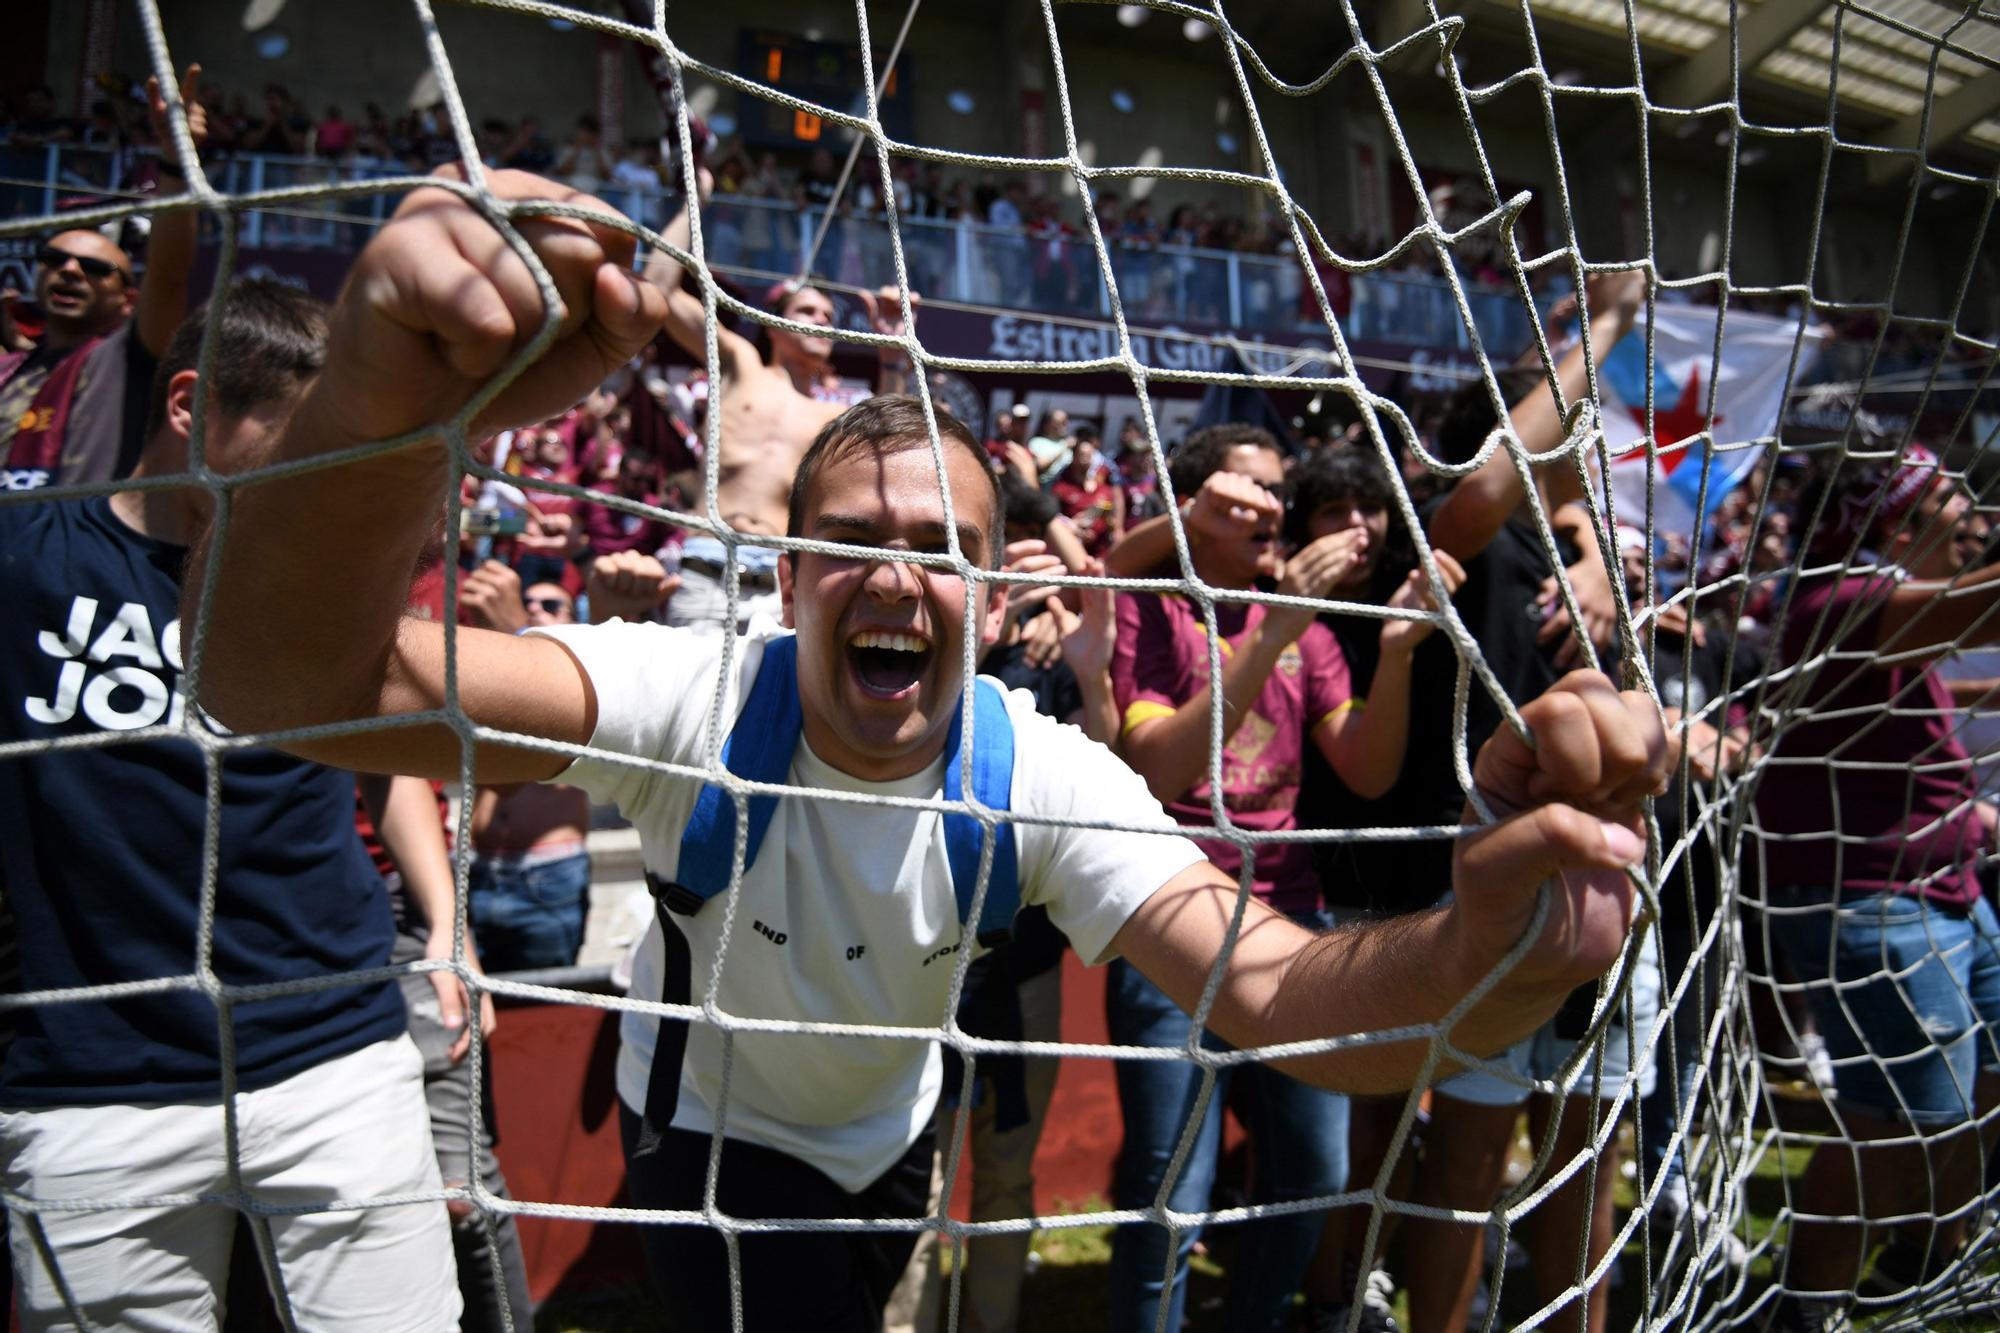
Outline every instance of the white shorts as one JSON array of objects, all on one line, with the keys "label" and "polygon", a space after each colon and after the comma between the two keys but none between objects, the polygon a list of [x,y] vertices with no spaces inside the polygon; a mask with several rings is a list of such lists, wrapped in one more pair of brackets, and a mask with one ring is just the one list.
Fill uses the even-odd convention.
[{"label": "white shorts", "polygon": [[[1659,1009],[1661,985],[1657,930],[1650,930],[1631,981],[1632,1028],[1627,1029],[1621,1003],[1605,1029],[1600,1083],[1595,1084],[1602,1100],[1614,1099],[1633,1074],[1632,1063],[1638,1063],[1637,1080],[1630,1096],[1636,1101],[1650,1094],[1654,1086],[1653,1030]],[[1558,1036],[1554,1019],[1523,1040],[1487,1061],[1500,1069],[1473,1068],[1437,1083],[1436,1093],[1483,1106],[1519,1105],[1529,1098],[1532,1083],[1555,1081],[1578,1044],[1577,1040]],[[1599,1067],[1595,1053],[1587,1053],[1561,1086],[1565,1096],[1590,1096]]]},{"label": "white shorts", "polygon": [[[406,1035],[336,1058],[237,1099],[242,1185],[257,1201],[277,1207],[311,1206],[440,1189],[417,1048]],[[72,1298],[91,1326],[176,1333],[218,1325],[238,1213],[224,1203],[178,1203],[11,1214],[9,1234],[22,1327],[32,1332],[76,1327],[33,1239],[33,1222],[38,1218]],[[269,1216],[270,1233],[296,1323],[300,1329],[430,1333],[457,1329],[461,1306],[449,1220],[442,1201]],[[37,1108],[0,1112],[0,1177],[10,1192],[38,1202],[70,1202],[221,1194],[228,1189],[222,1103],[218,1101]]]}]

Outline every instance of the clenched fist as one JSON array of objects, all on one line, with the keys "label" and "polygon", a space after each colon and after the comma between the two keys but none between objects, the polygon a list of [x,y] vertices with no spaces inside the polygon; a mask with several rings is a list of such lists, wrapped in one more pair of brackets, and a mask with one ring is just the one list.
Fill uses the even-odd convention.
[{"label": "clenched fist", "polygon": [[[545,418],[572,406],[652,338],[665,315],[666,297],[631,271],[634,239],[611,228],[565,218],[515,216],[514,225],[547,272],[556,297],[552,313],[533,273],[500,232],[469,203],[444,188],[414,190],[356,260],[330,329],[326,362],[313,398],[326,427],[354,443],[389,438],[449,420],[554,317],[554,339],[477,417],[474,436]],[[601,201],[527,172],[500,170],[486,172],[487,189],[501,201],[546,199],[617,215]],[[453,165],[438,171],[445,178],[463,179]]]},{"label": "clenched fist", "polygon": [[635,551],[624,551],[595,558],[589,572],[586,591],[591,623],[602,623],[611,619],[642,620],[663,605],[682,584],[678,575],[669,575],[658,558]]}]

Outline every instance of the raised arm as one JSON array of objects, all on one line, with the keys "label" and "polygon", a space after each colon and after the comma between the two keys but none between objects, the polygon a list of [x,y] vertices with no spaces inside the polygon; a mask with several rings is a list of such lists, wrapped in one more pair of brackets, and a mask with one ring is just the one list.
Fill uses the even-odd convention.
[{"label": "raised arm", "polygon": [[[1194,497],[1181,497],[1182,520],[1193,543],[1202,535],[1220,536],[1243,530],[1254,530],[1271,515],[1282,515],[1282,504],[1259,483],[1240,473],[1221,471],[1210,474]],[[1115,577],[1128,578],[1150,576],[1174,557],[1172,515],[1162,514],[1133,526],[1105,553],[1105,572]]]},{"label": "raised arm", "polygon": [[2000,642],[2000,563],[1966,572],[1954,581],[1910,579],[1896,585],[1888,594],[1877,624],[1877,650],[1885,654],[1912,655],[1935,660],[1963,648]]},{"label": "raised arm", "polygon": [[[692,357],[705,362],[705,313],[702,299],[682,286],[684,267],[662,248],[654,247],[644,262],[644,277],[666,297],[664,328],[669,337]],[[684,198],[682,207],[661,233],[664,240],[686,252],[691,248],[692,224],[688,211],[707,202],[712,185],[712,174],[704,167],[698,169],[698,187],[695,199]],[[738,374],[744,368],[759,363],[755,348],[745,339],[718,322],[716,330],[721,373],[728,375]]]},{"label": "raised arm", "polygon": [[[1444,1018],[1528,930],[1541,884],[1553,878],[1550,911],[1527,956],[1448,1032],[1453,1045],[1477,1057],[1503,1049],[1553,1017],[1573,988],[1603,973],[1619,955],[1631,927],[1635,894],[1624,869],[1644,859],[1641,798],[1665,788],[1672,752],[1656,708],[1640,696],[1618,694],[1601,674],[1577,672],[1522,710],[1539,743],[1531,751],[1505,727],[1481,749],[1474,772],[1479,785],[1499,810],[1520,810],[1494,827],[1463,839],[1456,850],[1452,907],[1315,935],[1252,899],[1207,1026],[1237,1047],[1251,1048],[1434,1023]],[[1114,939],[1114,948],[1189,1012],[1199,999],[1235,907],[1236,885],[1205,863],[1181,874],[1142,904]],[[1422,1071],[1428,1042],[1416,1039],[1363,1045],[1281,1062],[1277,1067],[1321,1086],[1360,1093],[1407,1090]],[[1432,1071],[1435,1079],[1458,1067],[1447,1060]]]},{"label": "raised arm", "polygon": [[[1481,553],[1525,498],[1524,484],[1509,452],[1499,448],[1481,467],[1458,482],[1429,518],[1427,529],[1431,542],[1465,562]],[[1646,278],[1641,270],[1592,275],[1586,293],[1590,313],[1589,346],[1598,364],[1632,327],[1643,304]],[[1529,454],[1544,453],[1560,445],[1564,437],[1563,412],[1544,383],[1509,408],[1509,423]],[[1587,389],[1584,339],[1560,359],[1556,370],[1564,402],[1575,402]],[[1578,480],[1573,465],[1565,462],[1547,472],[1550,508],[1577,497]]]},{"label": "raised arm", "polygon": [[[361,790],[383,848],[402,877],[404,890],[426,930],[425,960],[449,960],[452,956],[455,891],[450,855],[435,797],[429,783],[416,777],[362,777]],[[426,974],[439,997],[442,1026],[457,1034],[448,1054],[455,1064],[470,1050],[470,1030],[466,1025],[467,992],[461,980],[452,972],[436,971]],[[497,1022],[491,996],[481,995],[480,1020],[482,1034],[490,1037]],[[468,932],[467,961],[477,971],[477,956]]]},{"label": "raised arm", "polygon": [[[1153,795],[1163,802],[1174,800],[1196,785],[1208,771],[1212,687],[1207,686],[1168,713],[1126,721],[1121,753],[1130,767],[1145,779]],[[1270,606],[1222,659],[1223,744],[1227,744],[1242,726],[1282,655],[1312,624],[1312,610]],[[1356,562],[1360,529],[1352,529],[1317,540],[1286,561],[1278,592],[1292,596],[1324,598]],[[1350,772],[1341,772],[1342,779],[1353,785]],[[1120,623],[1121,639],[1130,615]]]},{"label": "raised arm", "polygon": [[[412,572],[441,511],[447,475],[445,445],[432,437],[395,453],[249,484],[237,490],[223,536],[207,535],[191,558],[182,607],[185,623],[198,624],[205,565],[217,561],[215,597],[200,658],[201,703],[215,718],[240,731],[266,732],[348,720],[390,718],[443,706],[447,629],[403,614]],[[267,462],[310,462],[347,447],[406,434],[449,419],[539,329],[544,307],[530,271],[478,214],[446,190],[415,190],[357,259],[331,321],[324,368],[278,433]],[[522,218],[517,225],[547,267],[564,307],[555,342],[484,409],[471,434],[559,413],[631,356],[657,330],[665,299],[630,271],[631,239],[572,220]],[[564,648],[545,638],[456,629],[459,703],[475,723],[569,743],[586,742],[595,728],[595,700],[585,676]],[[354,770],[450,777],[459,769],[459,742],[446,726],[428,723],[285,747]],[[564,756],[481,744],[477,771],[487,781],[542,781],[566,767]],[[549,198],[611,212],[601,202],[523,172],[489,172],[488,187],[502,199]]]},{"label": "raised arm", "polygon": [[[133,312],[134,334],[154,358],[163,356],[188,307],[189,279],[198,243],[199,214],[188,209],[155,214],[146,249],[147,268]],[[185,168],[170,127],[168,105],[156,77],[148,77],[147,88],[148,107],[155,142],[159,145],[159,197],[167,197],[185,192]],[[201,66],[189,65],[178,95],[187,115],[190,137],[197,151],[207,141],[206,112],[198,97]]]}]

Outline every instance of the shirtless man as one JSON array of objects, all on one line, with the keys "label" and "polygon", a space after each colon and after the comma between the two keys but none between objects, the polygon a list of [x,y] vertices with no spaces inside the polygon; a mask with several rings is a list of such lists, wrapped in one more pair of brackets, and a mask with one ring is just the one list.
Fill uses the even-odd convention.
[{"label": "shirtless man", "polygon": [[[769,352],[718,322],[720,461],[714,511],[736,533],[774,535],[784,533],[792,481],[804,453],[822,427],[852,403],[819,397],[833,341],[770,327],[760,334]],[[778,618],[777,550],[738,545],[739,583],[738,623],[726,626],[727,546],[714,536],[691,535],[682,547],[682,585],[667,610],[667,623],[721,634],[725,628],[744,633],[753,617]],[[689,354],[705,360],[705,321],[701,296],[681,286],[683,266],[657,248],[646,261],[645,276],[668,296],[665,330]],[[836,310],[828,294],[797,280],[774,286],[767,301],[773,314],[804,324],[832,328]],[[903,331],[900,295],[891,287],[861,295],[876,332],[898,337]],[[908,371],[908,358],[898,349],[884,348],[877,392],[903,393]],[[686,251],[691,245],[691,224],[685,207],[662,232],[668,242]],[[705,168],[698,173],[700,201],[706,202],[713,178]]]}]

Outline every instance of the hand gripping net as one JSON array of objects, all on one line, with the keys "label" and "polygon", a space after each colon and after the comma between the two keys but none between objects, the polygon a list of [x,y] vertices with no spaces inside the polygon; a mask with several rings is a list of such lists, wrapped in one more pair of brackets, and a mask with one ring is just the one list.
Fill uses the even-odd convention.
[{"label": "hand gripping net", "polygon": [[[1871,374],[1888,329],[1899,321],[1935,335],[1940,350],[1921,391],[1927,406],[1947,353],[1970,361],[1981,391],[1991,382],[1996,347],[1959,327],[1994,200],[1995,180],[1950,169],[1929,152],[1930,113],[1944,95],[1936,87],[1940,68],[1965,81],[1997,78],[1995,15],[1972,5],[1830,5],[1834,56],[1824,115],[1817,124],[1761,125],[1746,119],[1736,47],[1745,25],[1777,1],[1754,7],[1729,6],[1730,95],[1695,108],[1666,105],[1649,96],[1649,72],[1641,58],[1641,27],[1660,21],[1666,6],[1626,4],[1623,35],[1632,51],[1629,81],[1592,86],[1552,75],[1545,62],[1534,7],[1520,5],[1519,32],[1526,40],[1526,62],[1506,77],[1475,87],[1463,79],[1451,51],[1466,22],[1432,4],[1408,5],[1409,25],[1385,37],[1346,2],[1311,20],[1345,28],[1348,47],[1317,79],[1291,84],[1273,73],[1221,3],[1209,8],[1153,0],[1149,7],[1176,19],[1201,19],[1218,35],[1259,169],[1251,173],[1176,166],[1089,165],[1081,151],[1053,0],[1042,0],[1040,13],[1052,71],[1062,153],[1042,159],[952,152],[889,139],[876,116],[875,78],[869,80],[866,115],[806,102],[689,56],[676,43],[663,5],[656,4],[650,28],[534,0],[478,0],[525,22],[559,18],[657,51],[678,80],[693,76],[847,128],[874,144],[880,198],[891,202],[886,234],[907,316],[910,284],[887,165],[893,155],[992,172],[1040,172],[1074,182],[1115,332],[1116,352],[1090,361],[985,362],[927,352],[920,337],[837,331],[851,343],[900,346],[922,373],[914,377],[932,427],[934,460],[943,460],[932,417],[930,371],[1000,371],[1016,377],[1116,371],[1128,380],[1172,506],[1149,384],[1204,383],[1315,390],[1347,399],[1364,425],[1364,446],[1400,477],[1390,442],[1420,440],[1403,408],[1364,384],[1341,323],[1313,264],[1303,268],[1332,352],[1310,375],[1200,372],[1147,365],[1136,352],[1105,238],[1089,204],[1103,186],[1145,176],[1250,188],[1269,198],[1299,254],[1313,254],[1329,269],[1365,275],[1400,263],[1413,248],[1433,251],[1495,409],[1506,419],[1494,363],[1480,339],[1464,283],[1448,257],[1472,242],[1490,245],[1524,309],[1531,304],[1530,274],[1546,269],[1567,273],[1580,288],[1589,274],[1642,264],[1650,280],[1648,311],[1670,288],[1705,288],[1724,308],[1743,296],[1796,298],[1816,314],[1875,314],[1881,328],[1861,376]],[[1781,1242],[1798,1214],[1793,1203],[1804,1150],[1822,1142],[1851,1147],[1836,1101],[1826,1123],[1788,1129],[1793,1119],[1774,1097],[1748,1021],[1752,991],[1783,978],[1760,959],[1752,965],[1744,941],[1758,929],[1757,896],[1739,872],[1761,855],[1747,794],[1762,773],[1754,760],[1741,774],[1704,786],[1683,781],[1677,841],[1655,840],[1641,879],[1645,904],[1623,960],[1601,984],[1588,1032],[1563,1072],[1599,1076],[1613,1018],[1622,1013],[1631,1026],[1631,984],[1643,943],[1669,893],[1692,895],[1690,861],[1713,858],[1721,885],[1720,907],[1699,919],[1692,958],[1666,976],[1660,1020],[1631,1032],[1636,1066],[1671,1038],[1677,1002],[1706,988],[1719,998],[1702,1012],[1701,1030],[1676,1039],[1702,1053],[1670,1146],[1685,1157],[1690,1195],[1697,1206],[1663,1234],[1645,1224],[1660,1206],[1658,1185],[1621,1206],[1616,1235],[1605,1259],[1593,1267],[1579,1235],[1574,1274],[1562,1296],[1537,1310],[1510,1285],[1504,1263],[1489,1275],[1487,1326],[1532,1327],[1574,1310],[1586,1291],[1621,1268],[1615,1318],[1652,1327],[1752,1327],[1785,1292]],[[1820,219],[1826,214],[1829,179],[1838,155],[1896,158],[1909,173],[1892,271],[1899,273],[1915,239],[1918,195],[1935,182],[1970,189],[1986,199],[1962,279],[1941,316],[1910,320],[1889,301],[1836,304],[1822,288]],[[1313,164],[1277,162],[1259,109],[1274,98],[1311,98],[1341,75],[1357,79],[1390,135],[1395,168],[1415,196],[1416,222],[1379,255],[1343,255],[1291,195],[1281,166],[1310,172]],[[523,984],[474,974],[464,963],[465,858],[458,863],[454,962],[416,963],[369,976],[449,967],[476,991],[626,1011],[712,1026],[724,1034],[725,1065],[718,1128],[711,1145],[709,1199],[728,1117],[730,1034],[752,1028],[947,1044],[964,1056],[963,1106],[980,1057],[1005,1052],[1074,1058],[1160,1058],[1160,1051],[971,1038],[956,1025],[954,1012],[970,952],[956,956],[951,1005],[933,1029],[794,1023],[724,1013],[711,998],[684,1007]],[[1275,1205],[1174,1213],[1165,1206],[968,1224],[942,1209],[922,1221],[870,1218],[752,1222],[722,1212],[668,1213],[499,1199],[477,1180],[444,1196],[472,1203],[488,1219],[506,1213],[600,1222],[699,1222],[727,1239],[739,1318],[742,1305],[736,1237],[764,1229],[932,1230],[960,1257],[967,1236],[1029,1229],[1064,1229],[1150,1220],[1174,1228],[1239,1221],[1276,1211]],[[1736,181],[1750,145],[1772,139],[1809,145],[1821,158],[1802,281],[1781,288],[1738,284],[1732,263]],[[1709,118],[1725,127],[1727,205],[1721,252],[1713,270],[1670,282],[1654,262],[1656,232],[1671,206],[1655,193],[1648,134]],[[127,734],[130,740],[178,733],[202,748],[209,766],[209,801],[198,949],[186,975],[0,999],[8,1008],[197,989],[216,1003],[227,1106],[236,1088],[232,1006],[273,992],[224,984],[211,967],[220,759],[258,737],[219,737],[193,724]],[[1582,106],[1633,126],[1643,251],[1635,261],[1586,254],[1573,211],[1590,185],[1577,157],[1566,157],[1558,110]],[[1886,31],[1925,62],[1930,75],[1919,133],[1908,144],[1875,145],[1842,133],[1842,36],[1858,27]],[[1499,201],[1481,215],[1445,225],[1427,193],[1384,72],[1393,62],[1437,59],[1436,76],[1422,85],[1430,107],[1450,108],[1463,130],[1487,199]],[[1478,113],[1511,92],[1536,104],[1555,167],[1556,190],[1544,199],[1561,243],[1547,254],[1521,254],[1513,224],[1532,201],[1526,193],[1505,198],[1489,161]],[[1915,1295],[1879,1305],[1880,1327],[1930,1327],[1943,1318],[1978,1321],[1993,1298],[1991,1231],[1981,1198],[1950,1206],[1974,1221],[1966,1255]],[[246,211],[326,204],[356,195],[397,194],[419,183],[415,177],[226,195],[198,167],[189,167],[189,192],[160,207],[195,208],[212,214],[223,237],[218,290],[235,267],[238,224]],[[1567,434],[1560,447],[1532,454],[1504,423],[1471,462],[1449,465],[1418,445],[1416,457],[1438,478],[1461,477],[1504,448],[1524,477],[1531,466],[1586,469],[1608,463],[1601,392],[1594,364],[1587,397],[1568,406]],[[1748,678],[1731,669],[1702,716],[1718,721],[1734,706],[1755,717],[1758,741],[1766,746],[1808,716],[1798,701],[1804,684],[1831,656],[1809,657],[1793,671]],[[1522,727],[1480,646],[1455,613],[1386,612],[1383,607],[1328,601],[1311,605],[1353,616],[1432,618],[1460,658],[1454,705],[1460,781],[1470,790],[1466,701],[1473,690],[1488,691],[1503,710],[1506,725]],[[1510,1232],[1564,1183],[1598,1169],[1591,1151],[1563,1158],[1555,1152],[1555,1126],[1537,1144],[1526,1175],[1486,1212],[1443,1214],[1468,1223],[1490,1223],[1505,1254]],[[250,1220],[273,1289],[288,1326],[293,1323],[265,1220],[279,1212],[396,1205],[410,1197],[325,1201],[308,1209],[286,1209],[259,1199],[240,1180],[233,1108],[225,1111],[230,1187],[212,1201],[240,1209]],[[453,447],[446,519],[457,530],[460,486],[465,475],[495,478],[466,449],[473,412],[542,349],[552,325],[441,431]],[[1656,693],[1649,652],[1659,611],[1633,605],[1613,568],[1610,581],[1619,604],[1617,658],[1628,686]],[[706,360],[712,382],[719,382],[715,319],[719,311],[772,326],[819,334],[736,301],[715,283],[696,224],[686,264],[699,286],[707,316]],[[432,68],[463,157],[479,157],[451,61],[427,0],[413,0]],[[487,192],[477,166],[455,187],[534,267],[546,301],[554,298],[512,222],[522,216],[576,212],[561,205],[502,203]],[[1230,600],[1293,600],[1214,588],[1195,577],[1186,533],[1175,524],[1178,578],[1121,583],[1191,598],[1212,627],[1215,607]],[[1198,1110],[1207,1104],[1217,1072],[1237,1064],[1412,1033],[1372,1033],[1278,1049],[1214,1052],[1188,1049],[1171,1057],[1192,1062],[1204,1072]],[[129,1209],[142,1201],[124,1197],[58,1205],[9,1192],[4,1201],[60,1284],[60,1257],[47,1244],[41,1218],[56,1208]],[[1644,513],[1619,513],[1610,499],[1588,501],[1601,546],[1608,553],[1618,523],[1655,537],[1655,484],[1667,460],[1649,440]],[[1320,840],[1453,836],[1457,828],[1358,829],[1263,836],[1232,824],[1218,800],[1213,835],[1247,849],[1274,836]],[[868,798],[745,783],[722,769],[715,751],[726,728],[713,725],[707,763],[697,768],[651,766],[722,786],[742,803],[756,791],[860,803]],[[1590,1101],[1589,1141],[1594,1148],[1637,1133],[1633,1081]],[[612,507],[685,525],[728,543],[733,552],[728,580],[729,617],[735,619],[737,535],[715,513],[679,514],[597,494],[588,497]],[[1333,1201],[1368,1208],[1370,1243],[1393,1217],[1427,1210],[1388,1193],[1389,1166]],[[1735,598],[1762,582],[1786,583],[1784,569],[1699,581],[1664,600],[1697,612],[1701,598]],[[476,725],[459,708],[455,653],[448,654],[446,699],[438,719],[449,724],[463,743],[461,778],[469,789],[473,741],[504,735]],[[153,71],[173,90],[175,68],[155,0],[138,0]],[[1840,456],[1899,455],[1904,442],[1871,440],[1851,417],[1821,451]],[[197,444],[191,478],[217,496],[222,541],[234,488],[275,470],[229,477],[208,470]],[[1416,540],[1419,562],[1435,590],[1442,582],[1406,486],[1396,485],[1396,511]],[[956,1116],[942,1141],[945,1198],[966,1166],[966,1115]],[[969,608],[986,582],[1007,578],[969,565],[953,542],[949,556],[928,557],[967,579]],[[1419,1032],[1430,1039],[1430,1067],[1456,1053],[1450,1033],[1457,1014]],[[130,203],[66,215],[63,225],[92,225],[148,209]],[[672,118],[683,180],[695,168],[683,101]],[[1387,1160],[1392,1164],[1409,1142],[1420,1101],[1407,1098]],[[196,694],[206,617],[191,628],[187,693]],[[877,72],[867,5],[856,4],[856,33],[870,73]],[[719,460],[719,413],[708,413],[706,463],[713,496]],[[112,484],[0,496],[7,503],[115,490]],[[1211,716],[1210,777],[1220,787],[1222,720],[1219,704]],[[46,216],[0,222],[0,237],[33,234],[50,228]],[[1201,1020],[1213,1002],[1230,949],[1217,958],[1196,1014]],[[1538,365],[1553,385],[1554,353],[1536,317]],[[758,536],[759,544],[839,553],[844,547]],[[1556,549],[1548,514],[1535,504],[1534,526],[1548,551]],[[1853,545],[1835,558],[1834,567],[1867,568],[1868,555]],[[318,989],[361,979],[350,975],[289,984],[287,990]],[[479,1116],[479,1065],[487,1057],[475,1031],[473,1119]],[[720,907],[727,940],[735,938],[737,894]],[[1737,1242],[1748,1247],[1745,1267],[1722,1264],[1720,1256]],[[1181,1138],[1167,1189],[1186,1163],[1192,1132]],[[1790,442],[1777,435],[1734,446],[1774,451]],[[969,700],[976,644],[961,644]],[[1564,604],[1580,624],[1575,594],[1566,575],[1560,585]],[[175,104],[173,129],[191,163],[184,118]],[[656,246],[662,240],[625,218],[613,222]],[[1944,1208],[1902,1219],[1928,1231]],[[958,1318],[958,1264],[947,1301],[953,1328]],[[408,442],[388,441],[345,455],[341,462]],[[1970,408],[1944,446],[1963,443]],[[447,582],[446,624],[455,623],[455,593]],[[550,752],[582,751],[542,741],[519,741]],[[355,731],[365,724],[319,727],[312,735]],[[1210,673],[1220,673],[1219,650],[1210,634]],[[1108,581],[1072,576],[1059,582],[1091,587]],[[0,761],[31,748],[26,743],[0,749]],[[1495,983],[1519,949],[1466,1002]],[[1646,586],[1657,588],[1649,539]],[[469,801],[457,845],[468,848]],[[1770,500],[1765,489],[1753,498],[1759,517]],[[1645,413],[1650,424],[1657,406],[1648,392]],[[546,487],[580,499],[577,487]],[[936,809],[943,801],[907,802]]]}]

